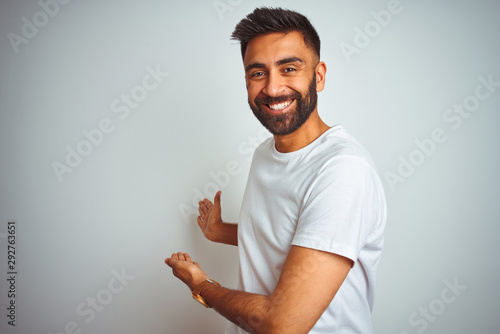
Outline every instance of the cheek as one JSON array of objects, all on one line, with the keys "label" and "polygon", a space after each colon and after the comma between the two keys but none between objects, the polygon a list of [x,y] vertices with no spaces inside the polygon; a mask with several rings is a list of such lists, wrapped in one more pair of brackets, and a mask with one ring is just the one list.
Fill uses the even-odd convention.
[{"label": "cheek", "polygon": [[306,80],[303,78],[290,78],[290,79],[287,83],[288,87],[289,87],[294,90],[303,94],[304,93],[308,91],[310,81]]},{"label": "cheek", "polygon": [[257,84],[252,82],[248,82],[247,85],[247,90],[248,98],[249,98],[253,101],[259,94],[262,90],[262,88]]}]

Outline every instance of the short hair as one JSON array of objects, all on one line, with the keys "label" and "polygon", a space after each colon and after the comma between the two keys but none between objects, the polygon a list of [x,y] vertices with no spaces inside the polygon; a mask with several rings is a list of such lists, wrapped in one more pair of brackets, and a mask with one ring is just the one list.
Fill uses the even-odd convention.
[{"label": "short hair", "polygon": [[249,14],[237,24],[231,36],[232,40],[240,41],[242,58],[244,58],[248,43],[254,38],[258,36],[276,32],[287,33],[294,31],[300,32],[302,34],[305,44],[312,49],[313,49],[319,60],[320,56],[320,39],[318,33],[308,19],[303,15],[297,12],[291,10],[279,8],[262,7],[256,8],[253,12]]}]

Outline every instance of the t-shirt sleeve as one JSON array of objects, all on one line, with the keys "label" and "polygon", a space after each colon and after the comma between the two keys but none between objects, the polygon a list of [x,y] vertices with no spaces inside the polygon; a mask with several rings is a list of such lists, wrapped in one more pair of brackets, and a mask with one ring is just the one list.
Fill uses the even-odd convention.
[{"label": "t-shirt sleeve", "polygon": [[380,183],[376,181],[378,177],[370,164],[355,156],[334,157],[318,171],[315,179],[309,187],[303,202],[297,228],[292,243],[294,245],[330,252],[346,257],[356,262],[361,250],[367,242],[370,234],[377,226],[377,188]]}]

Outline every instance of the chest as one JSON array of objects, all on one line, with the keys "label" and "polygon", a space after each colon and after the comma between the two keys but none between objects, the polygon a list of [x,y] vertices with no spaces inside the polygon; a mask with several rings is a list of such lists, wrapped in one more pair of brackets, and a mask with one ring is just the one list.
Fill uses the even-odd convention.
[{"label": "chest", "polygon": [[302,167],[290,164],[268,164],[264,166],[255,166],[257,171],[250,173],[240,216],[240,227],[245,237],[258,241],[265,247],[274,248],[278,251],[287,252],[292,242],[301,213],[303,202],[311,182],[313,172]]}]

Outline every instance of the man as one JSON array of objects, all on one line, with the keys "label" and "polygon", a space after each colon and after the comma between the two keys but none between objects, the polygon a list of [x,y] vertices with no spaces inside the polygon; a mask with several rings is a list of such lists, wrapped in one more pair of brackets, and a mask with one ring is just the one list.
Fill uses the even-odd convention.
[{"label": "man", "polygon": [[295,12],[281,9],[258,8],[237,25],[231,37],[240,41],[250,107],[257,118],[274,135],[255,150],[238,224],[225,223],[221,220],[220,191],[216,194],[213,203],[207,199],[200,201],[198,223],[205,236],[212,241],[238,246],[240,258],[240,276],[238,290],[227,289],[210,279],[187,253],[175,253],[165,260],[175,275],[191,288],[194,297],[231,321],[226,333],[312,333],[372,333],[371,312],[373,305],[375,278],[383,244],[383,234],[386,216],[384,193],[373,163],[361,145],[340,125],[329,127],[320,119],[317,108],[317,92],[322,91],[325,84],[326,65],[320,61],[320,39],[307,18]]}]

